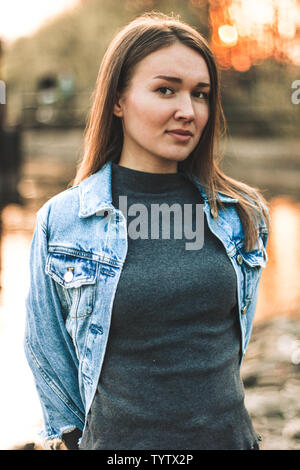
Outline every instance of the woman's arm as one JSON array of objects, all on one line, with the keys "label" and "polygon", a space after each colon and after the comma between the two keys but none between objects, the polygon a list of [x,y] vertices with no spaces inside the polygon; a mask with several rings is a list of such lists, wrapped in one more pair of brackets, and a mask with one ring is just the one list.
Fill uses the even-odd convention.
[{"label": "woman's arm", "polygon": [[53,279],[45,273],[45,266],[48,253],[46,218],[44,214],[47,208],[43,206],[37,213],[37,219],[32,241],[30,255],[30,285],[26,300],[26,322],[24,347],[27,360],[33,373],[42,408],[45,428],[41,434],[46,440],[61,439],[64,432],[69,432],[76,429],[82,430],[84,423],[84,408],[79,391],[78,378],[78,362],[71,338],[66,330],[60,302]]}]

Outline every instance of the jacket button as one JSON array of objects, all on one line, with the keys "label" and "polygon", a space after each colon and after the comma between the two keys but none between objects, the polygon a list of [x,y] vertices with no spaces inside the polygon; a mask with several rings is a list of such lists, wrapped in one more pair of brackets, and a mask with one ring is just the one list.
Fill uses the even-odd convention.
[{"label": "jacket button", "polygon": [[239,254],[237,257],[237,262],[241,265],[243,263],[243,259],[241,255]]},{"label": "jacket button", "polygon": [[247,306],[245,306],[242,310],[242,312],[241,312],[243,315],[246,314],[247,310]]},{"label": "jacket button", "polygon": [[65,273],[64,278],[65,282],[70,282],[73,278],[74,277],[73,272],[72,272],[74,268],[68,268],[68,271]]}]

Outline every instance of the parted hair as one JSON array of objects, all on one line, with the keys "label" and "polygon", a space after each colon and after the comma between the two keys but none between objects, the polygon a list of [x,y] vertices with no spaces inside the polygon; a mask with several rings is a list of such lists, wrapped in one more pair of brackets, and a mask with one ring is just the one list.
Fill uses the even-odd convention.
[{"label": "parted hair", "polygon": [[269,230],[268,204],[258,188],[249,185],[228,176],[220,169],[219,164],[223,157],[220,147],[221,137],[226,137],[227,127],[221,101],[220,82],[220,74],[215,57],[206,39],[196,29],[177,17],[168,15],[152,10],[136,17],[115,34],[103,57],[92,97],[92,105],[88,115],[84,135],[84,152],[77,165],[75,177],[69,185],[74,186],[101,169],[110,160],[117,162],[121,154],[123,143],[122,119],[114,115],[113,109],[119,95],[126,91],[129,85],[137,64],[150,53],[178,42],[195,50],[203,57],[207,65],[210,77],[211,89],[209,96],[209,118],[196,147],[185,160],[178,163],[178,168],[189,172],[198,177],[208,197],[213,216],[218,218],[218,209],[223,206],[218,197],[218,192],[237,199],[236,209],[243,225],[245,251],[252,251],[258,239],[258,221],[263,219]]}]

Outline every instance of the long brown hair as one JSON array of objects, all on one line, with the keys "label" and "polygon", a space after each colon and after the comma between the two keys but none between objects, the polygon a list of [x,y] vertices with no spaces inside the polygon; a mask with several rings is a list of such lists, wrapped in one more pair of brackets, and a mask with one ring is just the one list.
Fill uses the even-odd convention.
[{"label": "long brown hair", "polygon": [[236,180],[225,175],[218,165],[222,157],[219,147],[221,137],[226,134],[226,122],[220,98],[220,77],[215,58],[205,38],[195,29],[178,18],[166,15],[160,12],[152,11],[137,17],[119,31],[109,45],[101,63],[95,88],[92,96],[93,102],[87,121],[84,137],[84,154],[77,166],[76,176],[70,185],[76,186],[82,181],[102,168],[108,160],[118,161],[121,154],[123,143],[123,133],[121,120],[113,114],[113,108],[118,96],[126,90],[133,75],[136,64],[152,52],[179,42],[197,51],[205,60],[210,74],[211,90],[209,97],[209,103],[210,115],[197,146],[186,159],[177,165],[180,170],[187,171],[199,178],[210,201],[211,210],[214,217],[218,217],[218,207],[222,207],[222,203],[218,198],[218,192],[238,199],[237,210],[243,225],[245,237],[245,250],[253,250],[257,240],[257,220],[263,218],[269,230],[268,204],[258,189]]}]

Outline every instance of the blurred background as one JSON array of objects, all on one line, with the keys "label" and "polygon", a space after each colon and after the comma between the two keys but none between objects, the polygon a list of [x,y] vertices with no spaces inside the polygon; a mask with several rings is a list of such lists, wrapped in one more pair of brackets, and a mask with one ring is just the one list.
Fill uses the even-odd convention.
[{"label": "blurred background", "polygon": [[268,246],[269,261],[261,279],[256,317],[251,341],[242,369],[247,405],[256,429],[262,436],[261,449],[300,449],[300,217],[300,0],[123,0],[26,0],[0,0],[0,313],[0,372],[2,379],[0,390],[0,449],[39,449],[38,431],[42,424],[40,407],[31,375],[23,354],[24,321],[25,317],[24,302],[29,283],[29,253],[36,212],[46,200],[66,188],[75,174],[76,163],[82,154],[84,128],[101,59],[108,44],[117,31],[137,14],[154,9],[168,14],[173,13],[197,28],[208,40],[216,55],[221,73],[223,106],[228,125],[228,137],[224,144],[223,169],[231,176],[259,188],[270,203],[271,229]]}]

